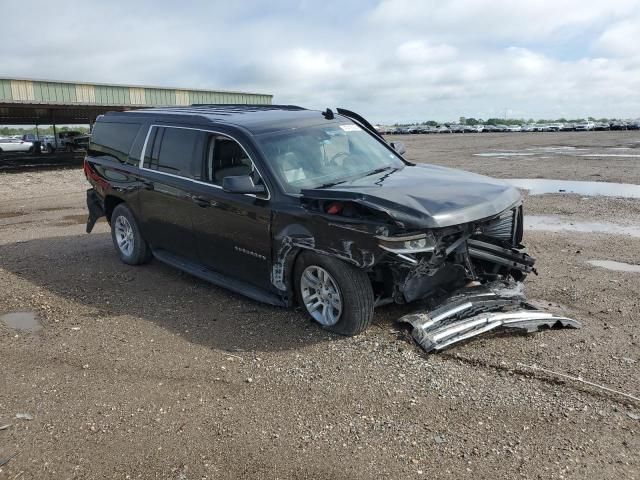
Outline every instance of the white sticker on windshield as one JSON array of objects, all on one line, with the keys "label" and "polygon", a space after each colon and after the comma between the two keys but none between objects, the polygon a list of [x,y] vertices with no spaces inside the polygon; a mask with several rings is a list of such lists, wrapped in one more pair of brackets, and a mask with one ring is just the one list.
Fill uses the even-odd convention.
[{"label": "white sticker on windshield", "polygon": [[343,125],[340,125],[340,128],[343,130],[348,132],[353,131],[361,131],[362,129],[358,126],[354,124],[347,124]]}]

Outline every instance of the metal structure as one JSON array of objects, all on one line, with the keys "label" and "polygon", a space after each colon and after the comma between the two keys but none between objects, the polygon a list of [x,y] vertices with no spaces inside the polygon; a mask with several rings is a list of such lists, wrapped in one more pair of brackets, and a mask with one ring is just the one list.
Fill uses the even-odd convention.
[{"label": "metal structure", "polygon": [[21,125],[92,124],[97,116],[108,111],[120,111],[147,107],[188,105],[195,104],[271,104],[273,95],[241,92],[109,84],[9,78],[0,77],[0,124]]}]

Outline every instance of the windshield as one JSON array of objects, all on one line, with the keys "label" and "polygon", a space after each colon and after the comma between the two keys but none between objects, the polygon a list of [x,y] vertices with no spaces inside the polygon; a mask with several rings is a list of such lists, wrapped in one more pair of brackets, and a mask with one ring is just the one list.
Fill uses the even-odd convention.
[{"label": "windshield", "polygon": [[333,123],[304,128],[273,134],[268,134],[256,137],[261,146],[268,161],[287,193],[298,193],[302,189],[327,187],[380,171],[403,168],[405,164],[394,152],[384,146],[370,134],[355,124],[346,123],[342,124]]}]

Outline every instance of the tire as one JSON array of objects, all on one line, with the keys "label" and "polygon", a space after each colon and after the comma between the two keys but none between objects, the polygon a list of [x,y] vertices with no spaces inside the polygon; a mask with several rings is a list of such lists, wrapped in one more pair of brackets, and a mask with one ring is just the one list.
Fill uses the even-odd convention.
[{"label": "tire", "polygon": [[47,151],[47,153],[51,154],[55,151],[54,150],[53,146],[49,144],[46,149]]},{"label": "tire", "polygon": [[151,250],[147,243],[142,236],[134,216],[129,208],[123,202],[115,207],[112,214],[110,223],[111,227],[111,234],[114,246],[122,262],[131,265],[138,265],[146,263],[151,259],[152,255]]},{"label": "tire", "polygon": [[[369,278],[365,272],[336,258],[305,251],[299,255],[294,270],[295,289],[299,305],[309,314],[312,319],[328,330],[343,335],[356,335],[366,330],[373,320],[374,304],[373,290]],[[307,304],[318,305],[323,305],[312,311]],[[340,303],[340,308],[336,308],[336,294]],[[332,312],[324,316],[327,311]]]}]

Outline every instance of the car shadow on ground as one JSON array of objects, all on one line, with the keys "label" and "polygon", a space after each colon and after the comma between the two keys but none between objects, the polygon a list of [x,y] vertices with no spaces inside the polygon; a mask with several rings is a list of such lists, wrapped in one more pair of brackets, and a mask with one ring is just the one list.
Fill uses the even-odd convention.
[{"label": "car shadow on ground", "polygon": [[[89,308],[99,317],[129,316],[152,322],[194,343],[225,351],[274,351],[294,349],[322,342],[340,341],[346,338],[323,330],[315,324],[302,311],[265,305],[215,286],[154,260],[149,265],[137,266],[125,265],[118,259],[108,233],[43,238],[0,246],[0,268],[75,303]],[[385,327],[389,316],[398,315],[398,308],[387,308],[375,317],[375,325]]]}]

